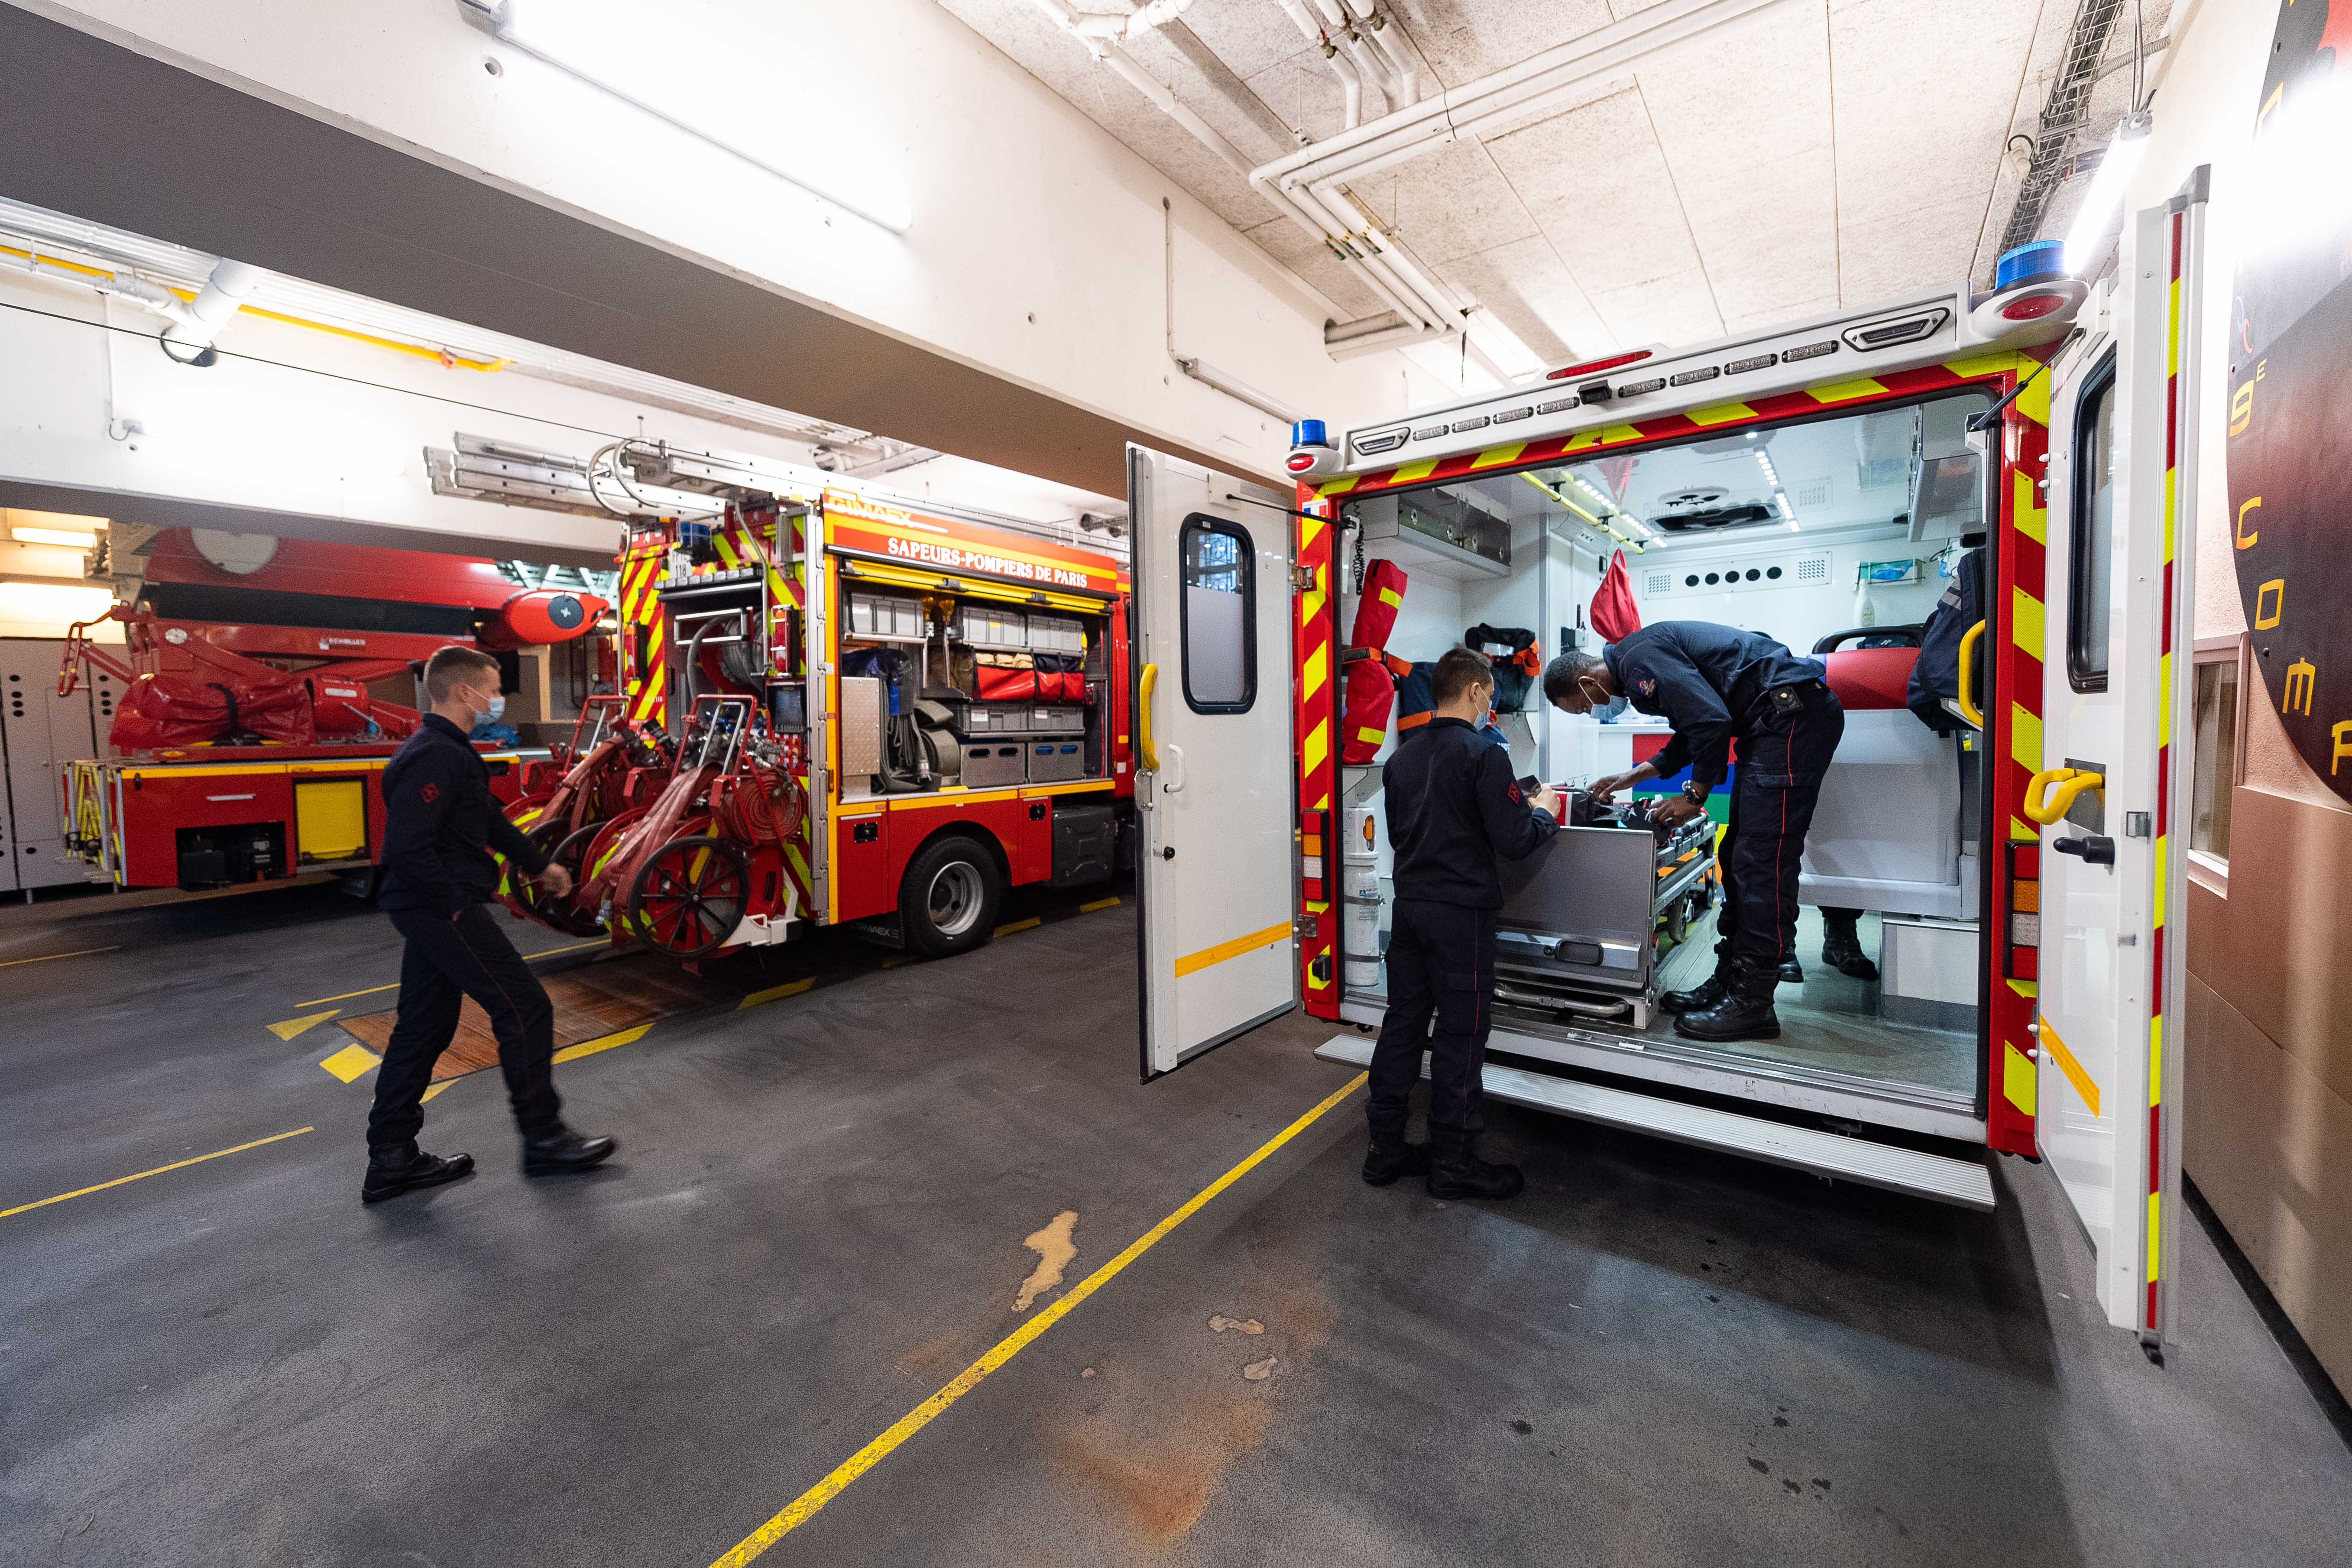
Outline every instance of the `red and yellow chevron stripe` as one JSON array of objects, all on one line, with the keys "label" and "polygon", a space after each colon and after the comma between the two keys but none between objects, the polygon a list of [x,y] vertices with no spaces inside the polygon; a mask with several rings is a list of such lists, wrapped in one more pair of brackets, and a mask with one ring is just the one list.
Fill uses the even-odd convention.
[{"label": "red and yellow chevron stripe", "polygon": [[[1335,748],[1331,742],[1338,722],[1334,644],[1334,530],[1328,520],[1332,504],[1315,500],[1308,487],[1300,486],[1299,509],[1309,515],[1296,518],[1296,564],[1313,574],[1313,585],[1294,595],[1294,659],[1303,881],[1300,912],[1314,921],[1314,935],[1299,944],[1302,994],[1309,1015],[1335,1020],[1339,1017],[1338,904],[1335,895],[1338,836]],[[1315,823],[1320,831],[1307,833],[1304,824]]]},{"label": "red and yellow chevron stripe", "polygon": [[1326,498],[1362,494],[1502,468],[1524,467],[1629,446],[1819,412],[1825,407],[1910,396],[2007,374],[2021,356],[2005,352],[1826,384],[1800,391],[1722,405],[1525,443],[1500,445],[1475,453],[1414,462],[1365,475],[1341,475],[1307,493]]},{"label": "red and yellow chevron stripe", "polygon": [[[2008,595],[1994,621],[2008,633],[1998,640],[1983,770],[1995,800],[2007,805],[2007,838],[2012,843],[2039,843],[2039,830],[2018,813],[2028,782],[2042,764],[2045,559],[2050,403],[2048,377],[2037,377],[2008,408],[2002,432],[2003,480],[1995,581]],[[2038,979],[2000,973],[1998,956],[1988,1030],[1994,1056],[1987,1109],[1989,1145],[2002,1152],[2033,1154],[2037,1089],[2033,1036]],[[1993,901],[1981,919],[2006,928],[2012,904],[2007,858],[2002,856],[1995,880]],[[2005,928],[1995,931],[1995,955],[2007,952]],[[2020,356],[2019,374],[2032,374],[2038,363]]]},{"label": "red and yellow chevron stripe", "polygon": [[627,718],[635,722],[650,721],[667,722],[662,708],[667,683],[666,627],[656,590],[664,572],[668,545],[666,536],[656,533],[634,537],[622,566],[620,615],[624,651],[623,686]]}]

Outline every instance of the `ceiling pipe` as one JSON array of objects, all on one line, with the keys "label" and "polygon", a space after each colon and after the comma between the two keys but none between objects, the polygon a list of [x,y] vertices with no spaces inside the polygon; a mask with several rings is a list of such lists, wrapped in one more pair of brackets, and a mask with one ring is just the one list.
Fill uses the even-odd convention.
[{"label": "ceiling pipe", "polygon": [[1353,129],[1362,122],[1362,81],[1352,62],[1340,57],[1338,48],[1307,11],[1305,0],[1277,0],[1310,45],[1319,50],[1342,88],[1344,129]]},{"label": "ceiling pipe", "polygon": [[1341,42],[1365,84],[1382,95],[1384,113],[1405,106],[1384,59],[1363,40],[1340,0],[1314,0],[1328,24],[1327,40],[1334,37]]},{"label": "ceiling pipe", "polygon": [[1377,50],[1386,58],[1396,77],[1398,90],[1396,100],[1398,108],[1409,107],[1420,100],[1418,68],[1402,40],[1402,27],[1391,31],[1391,12],[1382,10],[1376,0],[1345,0],[1348,6]]},{"label": "ceiling pipe", "polygon": [[213,340],[267,276],[259,269],[230,258],[220,259],[184,315],[164,331],[161,340],[165,354],[183,364],[209,364]]},{"label": "ceiling pipe", "polygon": [[1153,30],[1178,17],[1192,5],[1194,0],[1153,0],[1125,15],[1100,13],[1073,14],[1066,26],[1081,36],[1108,40],[1135,37]]}]

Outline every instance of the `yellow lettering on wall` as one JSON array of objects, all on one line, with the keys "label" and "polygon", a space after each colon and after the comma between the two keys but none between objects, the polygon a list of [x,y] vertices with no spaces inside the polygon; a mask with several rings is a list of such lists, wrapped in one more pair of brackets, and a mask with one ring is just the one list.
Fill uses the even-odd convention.
[{"label": "yellow lettering on wall", "polygon": [[2232,437],[2242,434],[2250,426],[2253,395],[2253,382],[2251,378],[2233,392],[2231,401],[2231,422],[2228,427],[2228,434]]},{"label": "yellow lettering on wall", "polygon": [[2242,550],[2252,546],[2259,540],[2259,532],[2248,532],[2246,525],[2248,512],[2263,506],[2263,499],[2258,496],[2246,500],[2239,510],[2236,534],[2236,547]]},{"label": "yellow lettering on wall", "polygon": [[2288,668],[2285,687],[2285,697],[2282,706],[2282,713],[2299,710],[2305,717],[2310,714],[2315,683],[2315,667],[2307,660],[2299,658]]},{"label": "yellow lettering on wall", "polygon": [[2258,589],[2254,625],[2256,629],[2268,629],[2278,625],[2282,617],[2284,583],[2283,578],[2263,583]]},{"label": "yellow lettering on wall", "polygon": [[2347,756],[2352,756],[2352,741],[2347,741],[2347,737],[2352,737],[2352,720],[2335,724],[2332,728],[2333,750],[2331,757],[2330,776],[2335,777],[2339,761]]}]

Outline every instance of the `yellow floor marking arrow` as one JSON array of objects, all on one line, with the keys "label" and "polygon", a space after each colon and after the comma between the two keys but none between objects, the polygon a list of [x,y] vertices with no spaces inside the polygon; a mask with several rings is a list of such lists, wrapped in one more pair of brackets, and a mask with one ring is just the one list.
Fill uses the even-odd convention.
[{"label": "yellow floor marking arrow", "polygon": [[265,1026],[282,1040],[290,1041],[315,1026],[337,1016],[341,1009],[331,1009],[268,1025]]},{"label": "yellow floor marking arrow", "polygon": [[376,1054],[356,1044],[352,1044],[318,1063],[321,1068],[346,1083],[350,1083],[377,1066],[381,1059]]}]

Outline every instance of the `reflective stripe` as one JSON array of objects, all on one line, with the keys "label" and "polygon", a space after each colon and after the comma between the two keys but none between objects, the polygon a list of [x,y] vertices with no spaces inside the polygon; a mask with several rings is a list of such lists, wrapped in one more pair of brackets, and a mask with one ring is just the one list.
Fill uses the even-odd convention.
[{"label": "reflective stripe", "polygon": [[1286,920],[1263,930],[1213,946],[1179,959],[1174,967],[1176,976],[1181,978],[1230,959],[1265,948],[1291,935],[1293,931],[1292,922]]}]

